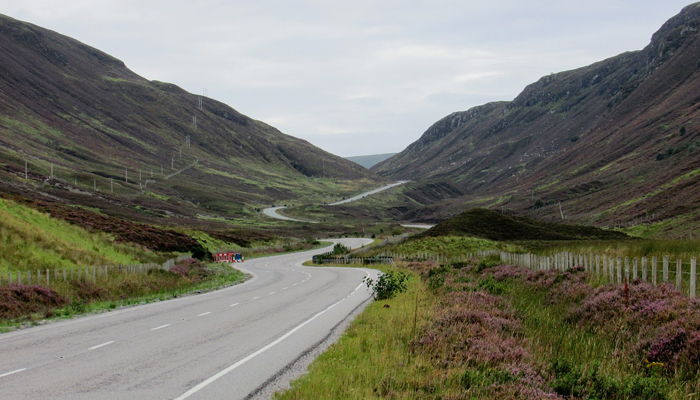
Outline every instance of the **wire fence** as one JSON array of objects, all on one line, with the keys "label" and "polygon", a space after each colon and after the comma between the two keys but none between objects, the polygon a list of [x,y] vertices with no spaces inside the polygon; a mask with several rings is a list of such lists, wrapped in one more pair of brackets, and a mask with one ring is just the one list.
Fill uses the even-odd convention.
[{"label": "wire fence", "polygon": [[184,254],[168,260],[162,264],[151,263],[145,264],[121,265],[110,265],[63,269],[56,268],[50,269],[40,269],[33,271],[8,271],[6,276],[0,276],[0,286],[13,284],[40,285],[50,286],[53,283],[64,281],[81,280],[91,280],[95,282],[99,279],[108,279],[110,275],[121,274],[147,274],[151,271],[156,270],[168,270],[178,262],[191,257],[191,254]]}]

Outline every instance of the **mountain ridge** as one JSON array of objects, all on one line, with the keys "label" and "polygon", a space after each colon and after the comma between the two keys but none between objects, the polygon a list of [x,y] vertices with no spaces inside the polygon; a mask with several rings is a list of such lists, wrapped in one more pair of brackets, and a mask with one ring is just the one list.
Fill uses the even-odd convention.
[{"label": "mountain ridge", "polygon": [[[55,197],[74,203],[81,192],[87,202],[103,197],[108,204],[112,190],[133,207],[169,209],[191,219],[201,214],[222,215],[235,218],[256,216],[255,208],[280,201],[291,201],[304,197],[312,200],[352,193],[360,187],[369,187],[378,177],[354,163],[326,152],[303,140],[286,135],[269,125],[246,116],[218,100],[189,93],[175,84],[148,80],[129,70],[121,60],[76,40],[38,26],[0,15],[0,181],[6,190],[32,197]],[[25,182],[25,164],[28,170],[28,187]]]},{"label": "mountain ridge", "polygon": [[697,181],[694,171],[700,168],[700,159],[694,150],[700,137],[698,126],[700,94],[700,42],[697,31],[700,26],[700,3],[688,5],[653,34],[651,43],[642,50],[624,53],[578,69],[548,75],[529,85],[512,101],[490,103],[451,114],[433,124],[419,139],[397,155],[375,166],[372,170],[393,179],[448,179],[470,194],[458,199],[446,200],[444,218],[476,205],[506,208],[522,213],[552,219],[559,218],[558,211],[542,215],[541,207],[534,207],[537,200],[544,204],[563,203],[567,214],[577,222],[607,225],[623,223],[653,213],[661,220],[689,214],[678,207],[686,207],[692,220],[696,218],[700,203],[696,191],[690,189],[682,195],[677,184],[663,189],[663,185],[678,179],[683,188]]}]

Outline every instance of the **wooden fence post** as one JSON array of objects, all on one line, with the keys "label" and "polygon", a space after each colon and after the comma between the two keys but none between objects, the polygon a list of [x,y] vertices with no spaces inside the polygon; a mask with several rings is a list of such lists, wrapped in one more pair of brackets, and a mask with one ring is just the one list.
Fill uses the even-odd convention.
[{"label": "wooden fence post", "polygon": [[596,269],[596,278],[600,279],[600,256],[598,255],[596,255],[595,267]]},{"label": "wooden fence post", "polygon": [[655,257],[652,257],[652,283],[655,287],[657,284],[657,257],[653,256]]},{"label": "wooden fence post", "polygon": [[638,278],[638,262],[637,258],[634,258],[633,263],[633,280],[637,280]]},{"label": "wooden fence post", "polygon": [[625,257],[625,282],[629,283],[630,281],[630,262],[629,257]]},{"label": "wooden fence post", "polygon": [[676,279],[676,288],[678,291],[682,291],[682,260],[681,258],[677,258]]},{"label": "wooden fence post", "polygon": [[663,282],[666,283],[668,282],[669,278],[669,257],[670,256],[666,255],[663,260]]},{"label": "wooden fence post", "polygon": [[691,272],[690,281],[690,298],[696,298],[696,293],[697,271],[697,267],[696,258],[694,257],[692,258],[691,259],[691,269],[690,274]]},{"label": "wooden fence post", "polygon": [[648,282],[647,275],[647,261],[646,257],[642,257],[642,280],[646,282],[647,280]]},{"label": "wooden fence post", "polygon": [[620,284],[622,283],[622,268],[621,257],[617,257],[616,261],[617,269],[617,283]]}]

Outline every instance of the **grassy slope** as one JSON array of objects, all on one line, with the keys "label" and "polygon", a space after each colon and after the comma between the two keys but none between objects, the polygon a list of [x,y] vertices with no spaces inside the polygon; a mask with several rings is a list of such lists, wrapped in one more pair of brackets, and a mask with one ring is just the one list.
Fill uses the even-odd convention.
[{"label": "grassy slope", "polygon": [[34,271],[45,268],[64,268],[69,269],[79,267],[110,264],[133,264],[162,260],[162,256],[135,245],[113,243],[113,238],[106,234],[88,232],[84,229],[7,200],[0,199],[0,272],[5,276],[8,270]]}]

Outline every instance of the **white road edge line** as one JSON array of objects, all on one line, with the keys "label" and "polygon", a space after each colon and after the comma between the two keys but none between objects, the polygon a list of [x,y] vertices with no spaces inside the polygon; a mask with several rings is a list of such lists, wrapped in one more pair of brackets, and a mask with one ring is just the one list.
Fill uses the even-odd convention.
[{"label": "white road edge line", "polygon": [[21,368],[23,369],[19,369],[2,374],[0,374],[0,378],[4,377],[21,372],[27,370],[27,368]]},{"label": "white road edge line", "polygon": [[199,314],[198,317],[204,316],[212,313],[210,312],[204,312],[206,313]]},{"label": "white road edge line", "polygon": [[150,331],[154,331],[157,330],[171,326],[171,324],[166,324],[164,325],[150,329]]},{"label": "white road edge line", "polygon": [[90,348],[87,350],[93,350],[112,344],[116,342],[114,341],[110,341]]},{"label": "white road edge line", "polygon": [[[253,353],[202,382],[189,390],[182,395],[173,400],[183,400],[191,396],[230,372],[278,344],[314,320],[347,299],[343,298],[299,325],[271,343]],[[361,285],[355,289],[354,294],[360,287]]]}]

